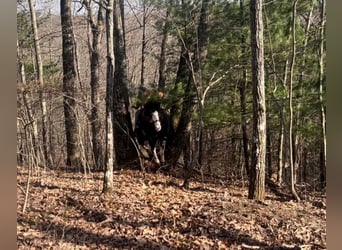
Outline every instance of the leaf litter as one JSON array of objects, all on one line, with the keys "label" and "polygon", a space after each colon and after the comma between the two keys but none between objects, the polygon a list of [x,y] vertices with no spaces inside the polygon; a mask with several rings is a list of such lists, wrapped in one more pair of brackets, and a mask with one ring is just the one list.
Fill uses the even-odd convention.
[{"label": "leaf litter", "polygon": [[25,195],[19,189],[26,188],[27,170],[23,167],[17,167],[18,190],[17,195],[17,237],[18,249],[188,249],[326,249],[326,194],[308,196],[306,200],[298,203],[293,201],[280,201],[272,192],[267,192],[265,203],[260,203],[247,199],[247,190],[229,182],[204,182],[192,180],[189,191],[180,187],[182,180],[174,177],[161,174],[153,174],[132,170],[115,171],[113,193],[106,196],[102,194],[102,173],[83,174],[60,171],[42,174],[38,177],[32,177],[27,208],[25,213],[21,213]]}]

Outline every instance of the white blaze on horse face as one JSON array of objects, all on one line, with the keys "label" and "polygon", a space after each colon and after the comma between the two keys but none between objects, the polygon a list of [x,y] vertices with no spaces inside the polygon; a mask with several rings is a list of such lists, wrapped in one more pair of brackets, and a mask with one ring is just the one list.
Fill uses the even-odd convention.
[{"label": "white blaze on horse face", "polygon": [[158,111],[154,111],[152,114],[152,121],[154,124],[156,130],[158,133],[161,129],[161,123],[160,123]]}]

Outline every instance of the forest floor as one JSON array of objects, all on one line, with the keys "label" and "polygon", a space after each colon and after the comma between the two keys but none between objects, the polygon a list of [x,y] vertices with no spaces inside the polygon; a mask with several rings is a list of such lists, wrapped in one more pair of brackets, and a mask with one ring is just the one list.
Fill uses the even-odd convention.
[{"label": "forest floor", "polygon": [[132,170],[114,171],[114,190],[112,194],[105,196],[101,194],[103,173],[84,174],[61,171],[50,171],[31,177],[26,212],[22,212],[28,175],[27,168],[17,166],[17,239],[18,249],[168,249],[326,249],[326,193],[314,192],[300,193],[306,199],[298,202],[279,197],[267,190],[265,203],[256,202],[247,198],[247,187],[239,184],[221,180],[201,182],[200,178],[191,182],[189,190],[181,188],[182,180],[178,178],[159,173],[155,174]]}]

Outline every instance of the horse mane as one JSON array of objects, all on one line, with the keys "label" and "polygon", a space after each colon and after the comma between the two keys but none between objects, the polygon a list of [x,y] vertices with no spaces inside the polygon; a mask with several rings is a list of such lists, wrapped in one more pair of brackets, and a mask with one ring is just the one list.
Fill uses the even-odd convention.
[{"label": "horse mane", "polygon": [[161,103],[159,102],[154,101],[150,101],[146,103],[143,108],[145,111],[150,112],[158,111],[158,113],[161,109]]}]

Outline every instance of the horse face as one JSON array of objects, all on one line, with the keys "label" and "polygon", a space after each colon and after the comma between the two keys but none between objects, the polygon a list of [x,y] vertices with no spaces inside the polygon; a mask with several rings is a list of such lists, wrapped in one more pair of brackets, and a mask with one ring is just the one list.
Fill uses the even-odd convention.
[{"label": "horse face", "polygon": [[152,111],[151,117],[151,121],[154,125],[156,132],[159,132],[161,129],[161,123],[159,117],[159,115],[158,111],[154,111],[153,113]]}]

